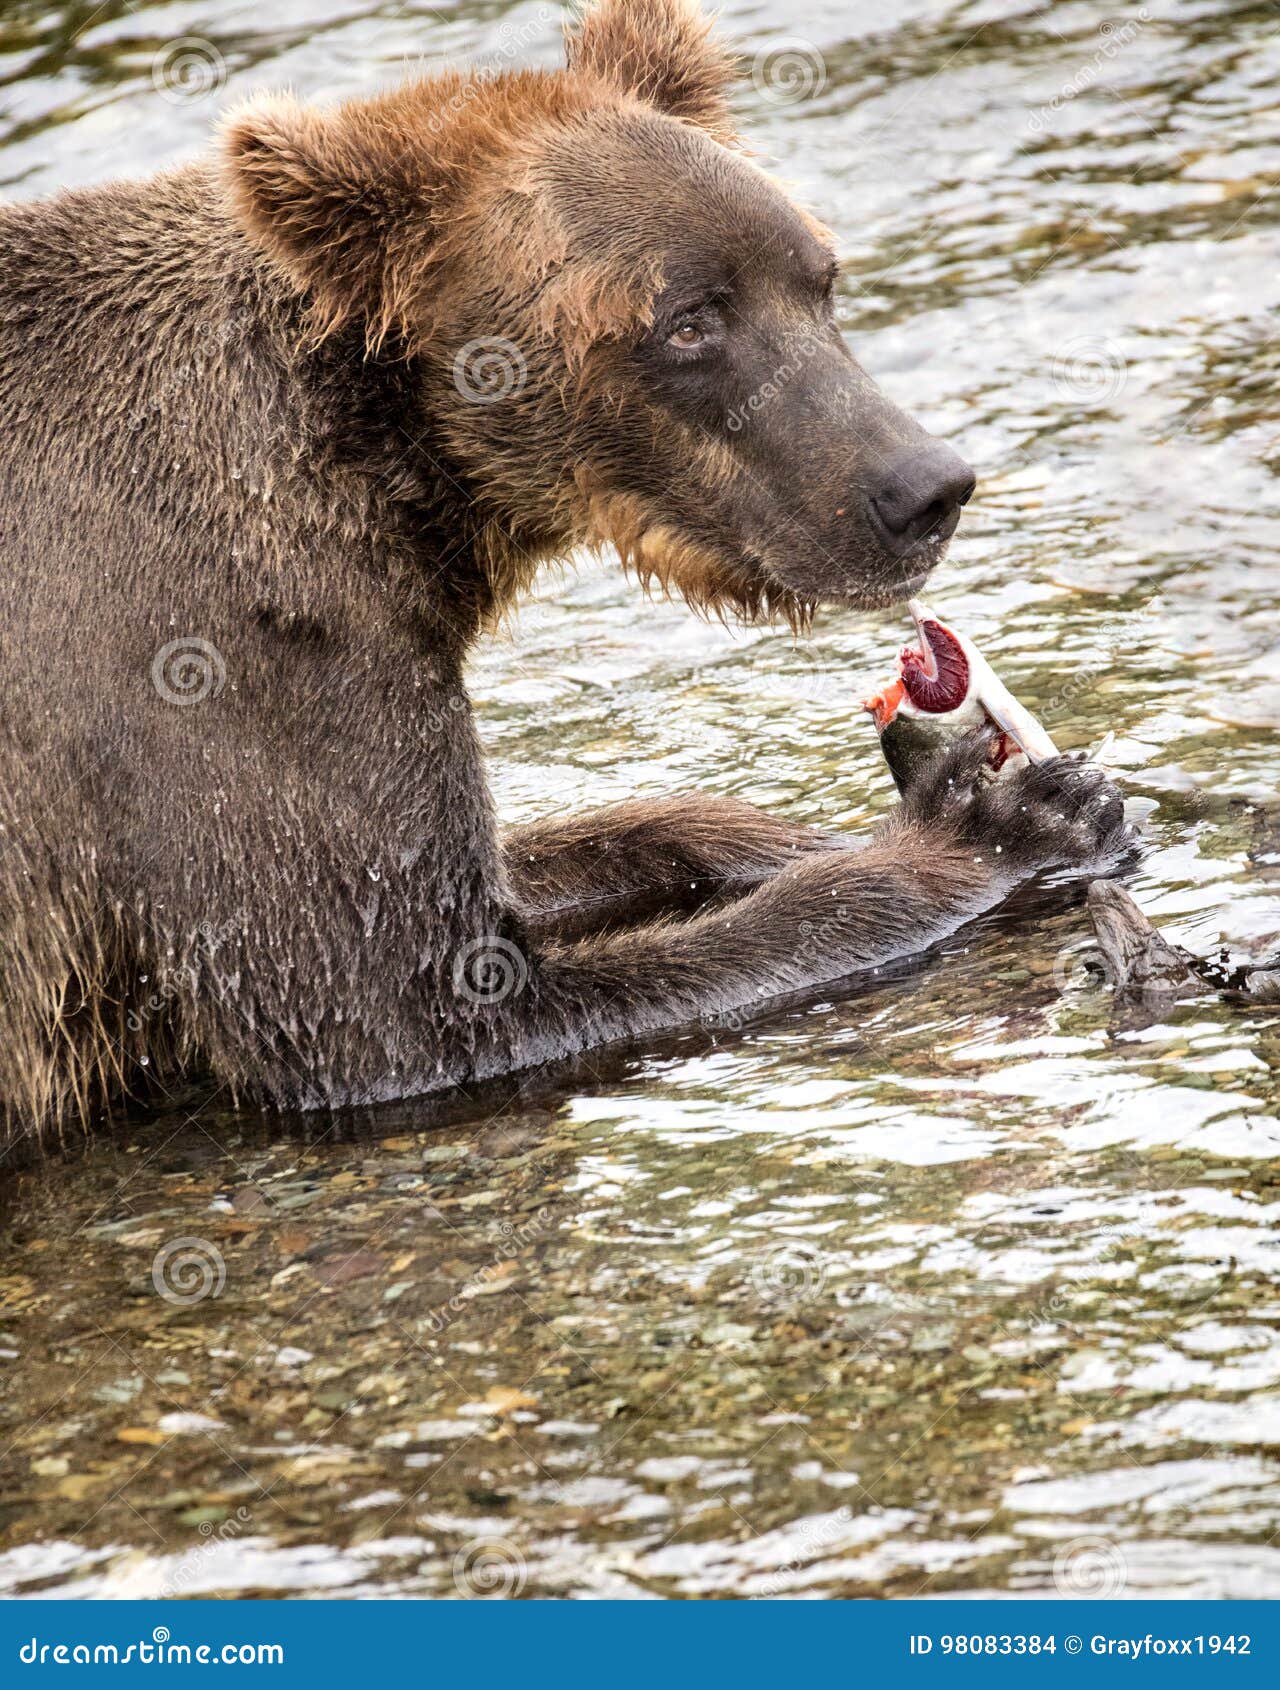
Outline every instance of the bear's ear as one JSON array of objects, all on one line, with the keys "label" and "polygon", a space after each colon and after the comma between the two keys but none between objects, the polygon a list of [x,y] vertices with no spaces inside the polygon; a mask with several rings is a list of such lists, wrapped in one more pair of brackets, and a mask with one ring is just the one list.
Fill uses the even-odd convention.
[{"label": "bear's ear", "polygon": [[232,210],[253,241],[311,298],[319,331],[325,334],[354,319],[362,322],[371,345],[377,345],[405,321],[416,269],[420,270],[430,251],[429,223],[433,201],[441,186],[424,163],[421,146],[409,145],[385,112],[359,103],[327,112],[307,107],[285,95],[257,99],[229,116],[224,129],[224,145]]},{"label": "bear's ear", "polygon": [[712,21],[703,14],[696,0],[598,0],[565,35],[569,69],[586,71],[612,82],[664,112],[700,125],[724,143],[736,138],[726,93],[737,72],[737,58],[711,34]]}]

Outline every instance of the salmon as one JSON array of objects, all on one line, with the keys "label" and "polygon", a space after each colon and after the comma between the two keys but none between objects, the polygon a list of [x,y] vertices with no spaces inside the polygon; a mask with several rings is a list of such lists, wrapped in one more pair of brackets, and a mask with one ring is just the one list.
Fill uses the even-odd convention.
[{"label": "salmon", "polygon": [[962,734],[986,727],[991,738],[989,765],[992,776],[1058,755],[1057,747],[1041,724],[1010,694],[970,639],[948,626],[919,600],[908,601],[919,643],[900,652],[897,677],[863,703],[878,732],[881,748],[899,791],[905,793],[922,767]]}]

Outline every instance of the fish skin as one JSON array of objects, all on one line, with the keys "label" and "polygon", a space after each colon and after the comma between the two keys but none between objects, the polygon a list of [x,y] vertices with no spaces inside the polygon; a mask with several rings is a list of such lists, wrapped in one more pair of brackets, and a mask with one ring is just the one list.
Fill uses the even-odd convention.
[{"label": "fish skin", "polygon": [[968,708],[972,701],[966,701],[966,705],[944,716],[932,715],[902,706],[880,734],[881,750],[899,793],[905,797],[922,770],[965,734],[982,725],[985,718],[978,707]]}]

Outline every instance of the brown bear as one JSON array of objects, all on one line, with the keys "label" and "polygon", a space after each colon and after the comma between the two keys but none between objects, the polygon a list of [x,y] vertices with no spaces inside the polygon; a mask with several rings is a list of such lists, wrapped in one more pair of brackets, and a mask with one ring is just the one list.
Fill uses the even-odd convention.
[{"label": "brown bear", "polygon": [[734,1011],[919,950],[1045,866],[1098,865],[1122,845],[1119,797],[1098,772],[1064,759],[992,788],[973,781],[983,750],[968,746],[865,843],[691,793],[499,833],[463,680],[467,648],[550,557],[611,544],[637,572],[706,610],[805,622],[816,604],[886,606],[912,593],[939,559],[974,483],[968,467],[888,402],[853,360],[833,320],[831,238],[737,149],[726,96],[734,65],[688,0],[603,0],[569,31],[565,70],[430,78],[328,111],[270,97],[231,117],[217,157],[155,176],[0,209],[0,370],[3,718],[0,724],[0,1093],[10,1136],[87,1121],[110,1100],[190,1067],[233,1093],[293,1108],[366,1103],[437,1090]]}]

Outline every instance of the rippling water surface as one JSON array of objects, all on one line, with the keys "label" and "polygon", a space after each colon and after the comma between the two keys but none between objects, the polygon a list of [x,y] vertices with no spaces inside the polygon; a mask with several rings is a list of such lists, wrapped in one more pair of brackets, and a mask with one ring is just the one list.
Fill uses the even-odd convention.
[{"label": "rippling water surface", "polygon": [[[443,1122],[405,1106],[359,1136],[323,1120],[305,1137],[198,1096],[11,1186],[0,1264],[0,1362],[5,1374],[0,1587],[21,1594],[367,1593],[806,1596],[956,1592],[1280,1596],[1279,1016],[1202,1000],[1126,1025],[1078,967],[1085,919],[1060,903],[966,932],[926,967],[865,992]],[[1280,929],[1277,646],[1280,15],[1273,5],[839,1],[730,6],[754,71],[737,100],[756,146],[841,238],[843,324],[870,371],[980,468],[982,486],[933,593],[1070,748],[1101,742],[1132,794],[1156,801],[1137,896],[1177,941],[1257,954]],[[512,818],[691,783],[855,827],[891,800],[857,702],[900,638],[896,623],[828,615],[803,647],[776,633],[711,630],[599,566],[545,581],[513,631],[477,654],[474,678],[503,812]],[[0,7],[0,191],[24,195],[148,168],[200,148],[220,108],[265,83],[327,97],[374,87],[423,60],[555,60],[553,9],[532,5],[11,4]]]}]

